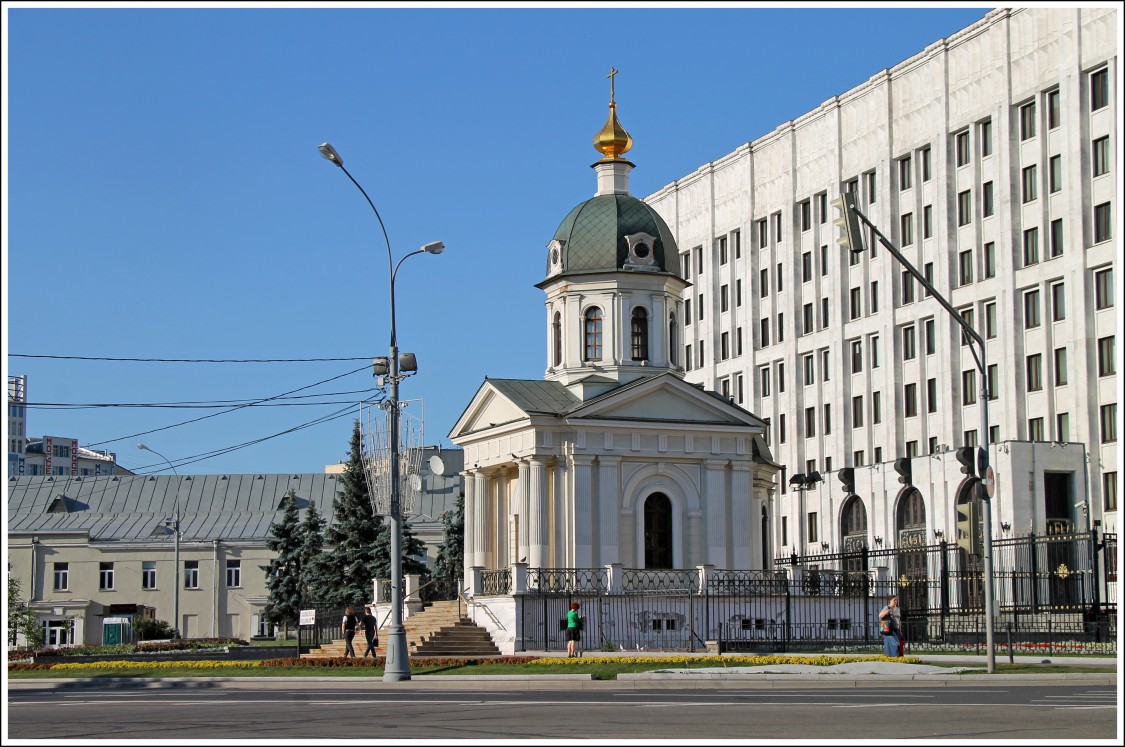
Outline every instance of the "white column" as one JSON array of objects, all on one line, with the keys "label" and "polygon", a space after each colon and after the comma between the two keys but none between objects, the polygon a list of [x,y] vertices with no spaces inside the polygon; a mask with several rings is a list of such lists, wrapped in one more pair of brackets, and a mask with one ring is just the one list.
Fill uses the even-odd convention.
[{"label": "white column", "polygon": [[473,474],[475,516],[473,530],[474,554],[470,565],[487,569],[487,538],[490,534],[487,524],[487,479],[483,473],[477,470]]},{"label": "white column", "polygon": [[593,566],[593,538],[592,534],[593,510],[592,502],[593,484],[592,456],[571,456],[574,495],[573,516],[574,538],[574,563],[576,568],[589,568]]},{"label": "white column", "polygon": [[717,460],[706,460],[705,465],[705,508],[707,520],[707,540],[708,550],[704,555],[710,564],[721,569],[728,567],[725,529],[728,523],[724,480],[726,462]]},{"label": "white column", "polygon": [[600,544],[599,565],[605,565],[619,562],[620,555],[619,550],[618,524],[620,495],[620,468],[621,458],[616,456],[599,456],[598,461],[599,538]]},{"label": "white column", "polygon": [[669,310],[667,306],[666,299],[663,294],[653,294],[651,303],[652,311],[649,321],[650,326],[649,333],[649,356],[653,367],[666,367],[669,361],[668,356],[669,341],[668,336],[668,320]]},{"label": "white column", "polygon": [[464,470],[461,474],[464,491],[464,513],[463,556],[466,562],[466,566],[470,567],[475,563],[476,543],[476,522],[477,518],[476,507],[477,502],[475,473],[471,470]]},{"label": "white column", "polygon": [[555,549],[552,561],[553,567],[559,568],[572,567],[573,551],[573,525],[571,519],[573,515],[573,494],[569,487],[569,480],[571,473],[568,459],[560,458],[555,461],[554,470],[554,493]]},{"label": "white column", "polygon": [[513,510],[518,518],[516,525],[517,538],[516,557],[511,559],[512,563],[527,563],[529,556],[530,537],[529,532],[529,495],[530,491],[529,478],[529,463],[525,460],[521,460],[516,463],[517,469],[517,474],[513,504]]},{"label": "white column", "polygon": [[760,557],[760,550],[755,554],[755,548],[761,548],[760,507],[751,492],[749,476],[751,465],[747,462],[735,462],[732,466],[732,556],[733,568],[739,570],[755,568],[755,559]]},{"label": "white column", "polygon": [[528,479],[528,535],[527,539],[528,549],[528,565],[533,568],[543,568],[547,559],[549,547],[548,536],[548,496],[547,473],[545,461],[540,458],[531,458]]}]

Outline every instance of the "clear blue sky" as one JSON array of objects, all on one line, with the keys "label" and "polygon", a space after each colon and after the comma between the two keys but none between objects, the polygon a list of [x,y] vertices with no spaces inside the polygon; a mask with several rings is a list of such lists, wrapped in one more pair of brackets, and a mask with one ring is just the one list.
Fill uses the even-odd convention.
[{"label": "clear blue sky", "polygon": [[441,443],[485,377],[540,379],[545,367],[542,279],[548,242],[568,210],[595,193],[593,136],[606,120],[609,68],[615,66],[619,118],[633,137],[631,191],[642,198],[983,17],[985,7],[879,8],[459,8],[33,9],[6,7],[5,373],[27,375],[30,402],[81,404],[245,401],[272,397],[335,377],[342,378],[299,392],[318,405],[258,406],[233,410],[132,407],[27,410],[29,436],[68,436],[117,453],[120,464],[144,472],[164,465],[135,446],[141,440],[176,463],[181,473],[316,472],[346,457],[353,417],[343,417],[198,462],[195,457],[280,433],[346,408],[375,384],[364,361],[234,364],[115,362],[13,357],[19,355],[189,359],[305,359],[386,356],[389,338],[386,249],[373,212],[344,174],[320,157],[315,146],[328,139],[373,199],[386,225],[396,259],[432,239],[446,242],[442,256],[419,255],[404,264],[396,286],[400,348],[417,353],[421,373],[402,384],[403,400],[423,399],[427,443]]}]

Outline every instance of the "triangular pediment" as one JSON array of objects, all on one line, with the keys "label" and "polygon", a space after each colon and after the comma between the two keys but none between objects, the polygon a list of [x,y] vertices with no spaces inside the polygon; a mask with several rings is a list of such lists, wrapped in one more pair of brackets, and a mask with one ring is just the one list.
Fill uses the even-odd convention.
[{"label": "triangular pediment", "polygon": [[604,395],[573,411],[570,418],[664,422],[674,422],[763,428],[764,424],[760,419],[725,399],[683,381],[675,376],[665,374],[636,382]]},{"label": "triangular pediment", "polygon": [[449,434],[451,439],[490,428],[526,419],[528,414],[486,381],[478,391],[463,414]]}]

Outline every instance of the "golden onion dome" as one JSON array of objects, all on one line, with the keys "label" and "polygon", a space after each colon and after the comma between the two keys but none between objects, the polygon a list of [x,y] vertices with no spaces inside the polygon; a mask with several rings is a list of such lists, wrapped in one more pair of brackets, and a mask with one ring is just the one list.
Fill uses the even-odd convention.
[{"label": "golden onion dome", "polygon": [[632,148],[632,138],[621,125],[616,116],[616,104],[612,101],[609,105],[610,110],[607,122],[594,138],[594,148],[609,160],[617,160]]}]

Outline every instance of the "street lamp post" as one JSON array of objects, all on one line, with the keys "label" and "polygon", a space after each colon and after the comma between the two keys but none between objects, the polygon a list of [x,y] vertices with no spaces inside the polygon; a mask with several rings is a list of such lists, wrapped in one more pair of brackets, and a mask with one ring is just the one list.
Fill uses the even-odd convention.
[{"label": "street lamp post", "polygon": [[[174,502],[175,512],[174,517],[171,521],[174,532],[174,572],[173,577],[174,599],[174,627],[178,635],[180,630],[180,615],[179,611],[180,593],[180,581],[179,577],[180,569],[179,555],[180,535],[180,513],[178,501],[178,479],[175,487]],[[177,478],[178,474],[173,464],[162,454],[142,443],[138,443],[136,448],[152,452],[164,460]]]},{"label": "street lamp post", "polygon": [[[386,656],[383,681],[390,682],[409,680],[411,676],[408,649],[402,615],[403,605],[402,552],[402,517],[400,499],[399,441],[400,437],[399,384],[403,376],[400,366],[396,327],[395,284],[398,269],[407,258],[422,253],[439,254],[445,249],[442,242],[432,242],[403,256],[396,265],[393,259],[389,237],[378,210],[363,188],[346,169],[339,153],[326,141],[318,147],[322,156],[340,168],[364,196],[377,218],[386,244],[389,274],[390,324],[389,369],[389,397],[387,401],[389,441],[391,559],[391,616],[388,630]],[[415,371],[417,367],[411,359],[404,373]]]},{"label": "street lamp post", "polygon": [[951,316],[971,341],[970,348],[980,375],[980,450],[977,462],[978,482],[978,494],[984,504],[983,519],[983,545],[981,553],[983,569],[984,610],[987,654],[987,671],[992,674],[995,670],[994,624],[994,594],[991,501],[994,485],[989,479],[989,422],[988,407],[989,399],[988,372],[984,340],[962,316],[902,254],[857,207],[855,192],[847,192],[832,202],[842,213],[836,222],[844,231],[838,242],[857,254],[863,252],[864,247],[859,225],[860,221],[871,229],[880,242]]}]

